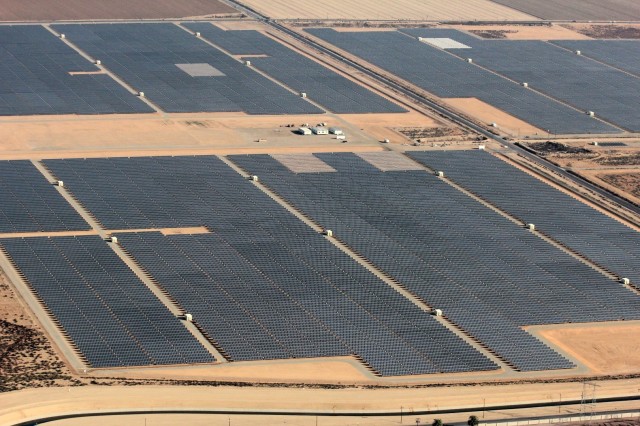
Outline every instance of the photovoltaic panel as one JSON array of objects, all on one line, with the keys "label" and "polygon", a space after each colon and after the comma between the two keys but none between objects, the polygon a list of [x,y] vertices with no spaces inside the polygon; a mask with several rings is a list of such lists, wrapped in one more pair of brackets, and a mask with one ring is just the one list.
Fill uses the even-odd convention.
[{"label": "photovoltaic panel", "polygon": [[99,68],[89,62],[42,26],[30,25],[0,26],[0,115],[80,114],[144,113],[153,112],[151,108],[126,90],[108,75],[99,73]]},{"label": "photovoltaic panel", "polygon": [[34,166],[30,161],[0,161],[0,233],[38,232],[43,231],[60,231],[83,230],[89,229],[89,226]]},{"label": "photovoltaic panel", "polygon": [[[372,32],[339,32],[332,29],[307,29],[306,31],[399,77],[441,98],[463,98],[474,97],[533,125],[543,131],[558,134],[611,133],[619,132],[614,127],[588,117],[584,112],[576,110],[521,86],[517,83],[504,78],[458,58],[447,52],[455,52],[455,49],[440,50],[418,40],[418,34],[427,37],[448,37],[472,47],[472,49],[459,49],[465,57],[475,57],[476,53],[473,37],[465,35],[455,36],[461,32],[441,30],[426,30],[413,36],[396,31]],[[527,81],[526,77],[517,81]]]},{"label": "photovoltaic panel", "polygon": [[0,246],[9,257],[57,324],[90,365],[94,368],[203,363],[214,362],[213,358],[195,338],[97,235],[80,237],[24,238],[0,239]]},{"label": "photovoltaic panel", "polygon": [[[105,67],[116,74],[138,91],[143,91],[148,98],[165,112],[222,112],[240,111],[252,114],[292,114],[323,113],[320,109],[210,45],[173,24],[166,23],[145,23],[141,24],[111,24],[53,25],[56,30],[66,34],[67,38],[93,57],[100,60]],[[220,75],[208,77],[193,77],[179,68],[177,64],[207,64],[219,71]]]},{"label": "photovoltaic panel", "polygon": [[[459,32],[457,38],[463,37],[464,41],[472,49],[448,49],[448,51],[464,59],[471,58],[475,63],[517,82],[527,82],[530,89],[534,89],[575,108],[584,115],[589,111],[595,112],[596,116],[630,131],[640,131],[640,116],[637,112],[637,106],[640,99],[640,79],[624,72],[545,42],[536,40],[486,40],[476,39]],[[427,29],[402,30],[410,35],[427,37],[433,34],[433,30]],[[627,51],[627,56],[634,56],[633,49]],[[628,64],[633,59],[621,61]],[[611,53],[615,57],[621,54]]]},{"label": "photovoltaic panel", "polygon": [[424,164],[444,171],[446,175],[457,183],[525,223],[533,223],[538,231],[547,235],[588,259],[621,277],[629,278],[634,285],[640,285],[640,233],[522,171],[487,153],[476,150],[470,151],[430,152],[413,152],[408,155]]},{"label": "photovoltaic panel", "polygon": [[[118,233],[118,242],[182,309],[193,314],[194,321],[231,361],[356,355],[382,376],[426,374],[444,372],[496,370],[496,365],[429,315],[353,260],[216,157],[197,157],[167,157],[47,160],[46,164],[56,175],[65,176],[65,187],[103,223],[118,229],[177,227],[198,223],[212,232],[204,234],[165,236],[156,232]],[[113,176],[101,186],[93,176]]]},{"label": "photovoltaic panel", "polygon": [[306,93],[309,98],[335,113],[391,113],[406,112],[406,110],[316,62],[290,49],[261,33],[253,30],[235,31],[225,31],[209,23],[189,23],[183,25],[194,31],[200,32],[202,36],[234,55],[265,55],[261,57],[246,57],[252,65],[296,91]]},{"label": "photovoltaic panel", "polygon": [[[248,172],[260,176],[260,182],[274,191],[322,227],[333,231],[333,236],[434,307],[442,309],[447,318],[518,370],[529,371],[572,367],[571,363],[521,328],[526,325],[603,321],[640,318],[640,297],[589,267],[423,170],[384,172],[355,154],[314,154],[337,171],[332,173],[295,174],[268,155],[231,156],[232,161]],[[456,168],[464,175],[465,166]],[[483,179],[475,178],[476,182],[483,183]]]}]

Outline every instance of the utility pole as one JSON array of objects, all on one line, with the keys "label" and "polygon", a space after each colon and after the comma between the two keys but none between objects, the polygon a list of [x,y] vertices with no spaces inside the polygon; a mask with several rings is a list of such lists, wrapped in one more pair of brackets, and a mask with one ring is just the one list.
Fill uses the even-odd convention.
[{"label": "utility pole", "polygon": [[583,384],[581,403],[581,416],[586,416],[588,411],[588,413],[591,418],[595,414],[597,398],[596,400],[596,388],[600,386],[593,382],[584,381]]}]

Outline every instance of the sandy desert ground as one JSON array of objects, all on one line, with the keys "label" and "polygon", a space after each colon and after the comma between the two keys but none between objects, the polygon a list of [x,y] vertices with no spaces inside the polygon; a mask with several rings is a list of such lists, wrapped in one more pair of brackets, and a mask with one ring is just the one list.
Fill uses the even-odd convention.
[{"label": "sandy desert ground", "polygon": [[138,0],[134,1],[122,0],[105,0],[97,1],[75,0],[0,0],[0,21],[47,21],[70,20],[142,19],[164,19],[213,15],[238,14],[238,11],[216,0],[183,0],[178,2],[169,0]]},{"label": "sandy desert ground", "polygon": [[590,39],[590,37],[566,27],[554,24],[555,25],[458,25],[442,26],[469,32],[483,38],[502,38],[516,40],[577,40]]},{"label": "sandy desert ground", "polygon": [[241,2],[272,18],[281,19],[353,19],[376,20],[423,20],[427,21],[452,20],[536,20],[532,16],[486,0],[452,0],[445,2],[434,0],[367,0],[363,1],[355,0],[320,0],[316,1],[308,0],[245,0]]},{"label": "sandy desert ground", "polygon": [[[226,114],[181,114],[167,115],[149,114],[140,116],[50,117],[0,118],[1,159],[32,158],[61,158],[101,156],[223,154],[253,152],[296,152],[357,150],[381,146],[379,140],[390,137],[394,142],[409,141],[393,130],[392,127],[436,127],[442,125],[416,112],[398,114],[326,115],[282,116],[248,116],[234,113]],[[303,123],[314,125],[321,122],[342,128],[347,136],[348,143],[336,140],[331,136],[303,136],[292,133]],[[283,127],[293,124],[297,127]]]}]

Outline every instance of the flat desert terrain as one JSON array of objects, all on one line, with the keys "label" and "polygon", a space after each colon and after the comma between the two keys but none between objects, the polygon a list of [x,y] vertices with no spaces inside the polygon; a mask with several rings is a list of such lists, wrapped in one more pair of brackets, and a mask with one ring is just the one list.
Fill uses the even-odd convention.
[{"label": "flat desert terrain", "polygon": [[48,21],[71,20],[98,20],[121,19],[163,19],[228,14],[236,14],[238,11],[215,0],[184,0],[180,1],[164,0],[103,0],[99,1],[71,0],[0,0],[0,21]]},{"label": "flat desert terrain", "polygon": [[336,0],[243,0],[242,3],[272,18],[279,19],[346,19],[369,20],[517,20],[536,20],[532,16],[486,0],[452,0],[445,2],[434,0],[351,0],[342,1]]},{"label": "flat desert terrain", "polygon": [[492,0],[495,2],[521,11],[528,14],[547,20],[614,20],[623,21],[636,20],[640,19],[640,3],[636,0],[585,0],[581,1],[571,0]]}]

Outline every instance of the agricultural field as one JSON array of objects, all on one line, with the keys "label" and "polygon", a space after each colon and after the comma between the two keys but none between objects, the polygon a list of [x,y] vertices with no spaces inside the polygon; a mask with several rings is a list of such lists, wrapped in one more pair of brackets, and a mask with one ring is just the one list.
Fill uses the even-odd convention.
[{"label": "agricultural field", "polygon": [[375,0],[357,1],[321,0],[317,1],[305,0],[275,0],[266,2],[259,0],[244,0],[243,3],[261,13],[275,19],[336,19],[347,20],[354,19],[377,20],[421,20],[425,21],[454,20],[535,20],[532,16],[486,0],[456,0],[445,2],[434,0],[419,1],[415,0]]},{"label": "agricultural field", "polygon": [[139,19],[163,19],[187,17],[201,17],[215,15],[239,15],[238,11],[216,0],[187,0],[178,2],[169,0],[141,0],[131,1],[121,0],[87,1],[81,0],[49,1],[37,0],[33,1],[11,0],[1,0],[0,5],[0,21],[46,21],[79,20]]},{"label": "agricultural field", "polygon": [[627,21],[640,19],[640,4],[634,0],[586,0],[582,1],[568,0],[493,0],[494,2],[546,20],[608,20]]}]

